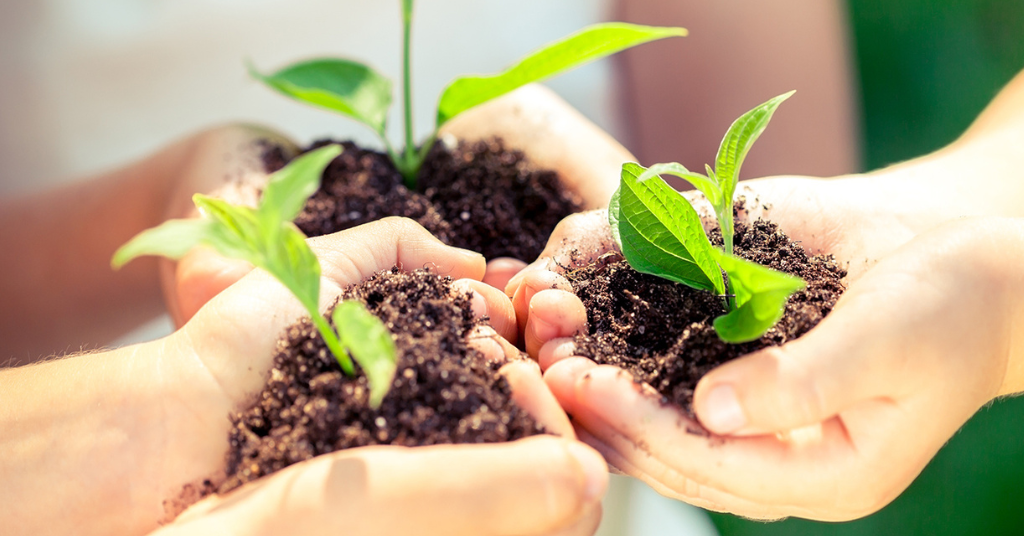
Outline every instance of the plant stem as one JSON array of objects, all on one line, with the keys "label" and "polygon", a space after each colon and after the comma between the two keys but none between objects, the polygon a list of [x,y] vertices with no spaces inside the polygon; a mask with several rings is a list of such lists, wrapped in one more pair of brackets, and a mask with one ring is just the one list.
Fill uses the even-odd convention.
[{"label": "plant stem", "polygon": [[734,230],[732,212],[731,201],[727,206],[719,207],[716,211],[723,239],[723,251],[729,255],[733,254]]},{"label": "plant stem", "polygon": [[347,353],[342,346],[334,330],[323,316],[318,313],[314,312],[311,317],[313,323],[323,338],[325,343],[337,360],[343,371],[346,375],[351,377],[355,376],[355,371],[352,363]]},{"label": "plant stem", "polygon": [[[405,143],[403,158],[405,160],[403,167],[409,166],[415,153],[413,137],[413,125],[411,87],[411,54],[410,49],[413,0],[403,0],[403,86],[404,108]],[[415,185],[415,176],[412,181]]]}]

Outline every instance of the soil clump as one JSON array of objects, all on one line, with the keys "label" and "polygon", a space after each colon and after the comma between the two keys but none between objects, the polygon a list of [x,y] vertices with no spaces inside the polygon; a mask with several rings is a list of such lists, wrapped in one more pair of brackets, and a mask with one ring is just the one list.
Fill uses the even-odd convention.
[{"label": "soil clump", "polygon": [[[693,392],[699,379],[713,368],[729,360],[771,346],[778,346],[804,335],[829,313],[845,289],[841,280],[847,273],[831,256],[808,256],[798,243],[793,242],[773,223],[760,220],[750,224],[738,220],[735,226],[734,253],[743,258],[803,278],[807,287],[788,298],[783,318],[759,339],[743,344],[727,344],[719,339],[713,328],[713,319],[726,312],[721,299],[713,294],[635,271],[622,258],[606,264],[594,263],[570,270],[565,274],[588,311],[588,332],[575,336],[576,354],[588,357],[598,363],[616,365],[630,372],[637,381],[649,384],[662,395],[664,402],[676,404],[692,415]],[[716,229],[709,234],[713,243],[722,244],[720,231]]]},{"label": "soil clump", "polygon": [[419,270],[408,274],[393,268],[345,290],[342,300],[360,300],[389,327],[398,348],[398,367],[392,387],[378,410],[368,408],[368,384],[365,376],[346,377],[308,318],[291,326],[280,340],[267,384],[250,408],[232,414],[226,480],[204,483],[208,492],[225,493],[243,484],[302,461],[337,450],[370,445],[414,446],[453,443],[480,443],[510,441],[543,432],[543,427],[513,401],[508,383],[498,372],[500,364],[491,362],[468,344],[467,335],[480,322],[473,318],[470,295],[451,290],[451,278]]},{"label": "soil clump", "polygon": [[[389,216],[410,217],[447,244],[480,252],[487,258],[510,257],[531,261],[538,257],[554,228],[561,219],[581,209],[581,198],[563,189],[556,172],[532,169],[521,151],[507,149],[498,138],[450,146],[440,140],[430,151],[421,169],[416,192],[403,186],[402,178],[385,154],[360,148],[350,142],[343,142],[344,152],[327,167],[319,191],[310,198],[295,223],[308,237],[328,234]],[[288,158],[279,146],[264,147],[263,161],[268,171],[273,172],[287,164]],[[324,140],[313,143],[306,152],[334,142]]]}]

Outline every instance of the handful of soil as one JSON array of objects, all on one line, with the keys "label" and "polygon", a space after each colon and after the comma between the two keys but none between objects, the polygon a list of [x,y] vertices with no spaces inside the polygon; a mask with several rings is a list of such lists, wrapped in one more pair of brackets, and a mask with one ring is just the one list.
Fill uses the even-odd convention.
[{"label": "handful of soil", "polygon": [[[693,392],[701,377],[715,367],[734,358],[771,346],[778,346],[801,336],[815,326],[830,312],[845,289],[841,281],[847,272],[830,256],[809,256],[772,223],[758,219],[754,224],[736,221],[734,251],[737,256],[803,278],[807,287],[788,298],[783,318],[758,340],[740,344],[727,344],[719,339],[713,328],[713,319],[726,312],[721,299],[711,293],[635,271],[623,260],[605,265],[595,263],[568,271],[566,275],[587,310],[589,331],[575,336],[576,353],[602,364],[616,365],[630,372],[635,380],[649,384],[662,395],[664,401],[676,404],[692,415]],[[711,233],[712,243],[721,244],[721,233],[716,230]]]},{"label": "handful of soil", "polygon": [[[505,256],[530,261],[538,257],[558,221],[582,208],[581,198],[563,188],[556,172],[531,169],[522,152],[505,148],[499,139],[449,146],[442,142],[436,143],[427,156],[418,178],[417,191],[411,191],[403,185],[402,178],[385,154],[362,149],[350,142],[343,142],[344,152],[326,168],[320,188],[308,201],[295,223],[308,236],[325,235],[389,216],[407,217],[414,220],[447,244],[480,252],[488,259]],[[269,146],[264,149],[263,161],[268,172],[274,172],[288,163],[281,147]],[[306,152],[335,142],[324,140],[313,143]]]},{"label": "handful of soil", "polygon": [[393,333],[398,351],[398,366],[395,380],[379,409],[368,408],[369,389],[365,376],[346,377],[308,319],[291,326],[280,340],[267,384],[250,409],[232,414],[226,480],[207,483],[207,492],[225,493],[244,484],[310,458],[341,449],[371,445],[415,446],[448,443],[480,443],[510,441],[543,432],[543,428],[524,410],[512,401],[508,383],[498,372],[500,364],[491,362],[467,343],[467,335],[479,322],[473,318],[470,295],[453,292],[450,277],[433,275],[423,269],[407,274],[394,267],[344,291],[341,300],[361,300]]}]

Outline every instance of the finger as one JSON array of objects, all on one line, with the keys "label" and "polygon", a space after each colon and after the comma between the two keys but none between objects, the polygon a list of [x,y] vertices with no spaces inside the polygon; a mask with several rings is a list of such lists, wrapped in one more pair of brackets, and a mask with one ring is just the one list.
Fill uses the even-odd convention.
[{"label": "finger", "polygon": [[599,527],[602,520],[603,509],[601,503],[596,504],[588,507],[582,516],[570,526],[545,535],[546,536],[593,536]]},{"label": "finger", "polygon": [[343,286],[356,283],[377,272],[396,266],[409,271],[421,268],[428,268],[435,273],[450,276],[454,279],[466,278],[479,280],[483,277],[486,267],[484,257],[478,253],[446,245],[415,222],[405,218],[389,217],[330,235],[312,238],[308,241],[320,260],[323,275]]},{"label": "finger", "polygon": [[495,363],[502,364],[525,359],[525,357],[520,350],[499,335],[490,326],[484,325],[475,326],[467,336],[469,345],[481,352],[488,361]]},{"label": "finger", "polygon": [[527,263],[521,260],[507,257],[493,259],[488,262],[483,282],[497,289],[504,289],[512,278],[526,267]]},{"label": "finger", "polygon": [[525,345],[527,353],[534,357],[538,356],[541,347],[550,340],[571,336],[586,329],[587,321],[587,312],[579,298],[573,294],[562,290],[549,289],[536,292],[529,304],[529,314],[525,334]]},{"label": "finger", "polygon": [[[651,387],[636,383],[629,374],[613,366],[582,367],[575,357],[555,364],[545,374],[545,381],[576,424],[616,452],[621,459],[611,462],[626,471],[622,459],[681,495],[697,496],[695,484],[701,487],[701,496],[740,514],[761,517],[800,515],[825,520],[846,520],[872,513],[897,495],[923,467],[926,460],[916,462],[891,443],[863,441],[855,447],[843,422],[836,418],[824,422],[818,434],[810,441],[783,436],[731,437],[709,437],[698,424],[675,407],[665,404]],[[892,438],[897,431],[909,425],[906,408],[885,404],[865,409],[874,425],[873,435]],[[883,456],[894,456],[896,461],[883,478],[863,468]],[[744,503],[775,505],[771,512],[742,510]]]},{"label": "finger", "polygon": [[561,220],[553,231],[544,249],[538,258],[511,279],[505,289],[507,295],[513,296],[522,284],[524,278],[535,271],[551,271],[561,273],[563,267],[578,266],[588,264],[605,253],[618,250],[610,234],[607,210],[594,210],[586,212],[573,214]]},{"label": "finger", "polygon": [[514,308],[508,297],[501,291],[494,287],[479,281],[468,279],[461,279],[453,283],[453,287],[465,291],[473,292],[473,305],[474,313],[477,318],[486,318],[489,325],[502,337],[514,344],[517,340],[518,334]]},{"label": "finger", "polygon": [[239,280],[252,270],[253,266],[245,261],[225,258],[209,248],[200,247],[194,249],[175,264],[168,262],[167,267],[174,271],[174,291],[177,299],[169,302],[170,312],[176,327],[181,327],[204,305],[215,296]]},{"label": "finger", "polygon": [[530,84],[459,115],[442,128],[442,132],[466,140],[499,137],[510,147],[518,149],[529,155],[530,163],[537,168],[556,170],[568,190],[581,196],[586,208],[604,208],[618,185],[621,162],[635,161],[634,157],[609,135],[583,116],[550,90],[537,84]]},{"label": "finger", "polygon": [[553,364],[576,355],[576,346],[573,338],[555,338],[543,344],[537,355],[537,361],[540,366],[542,371],[547,371]]},{"label": "finger", "polygon": [[525,335],[530,313],[530,304],[537,293],[547,290],[556,289],[572,293],[571,284],[562,276],[553,272],[544,270],[533,270],[527,272],[512,297],[512,303],[515,313],[520,337],[518,341],[525,341]]},{"label": "finger", "polygon": [[[915,393],[923,396],[957,391],[958,397],[942,397],[935,402],[949,406],[948,416],[966,418],[994,395],[993,376],[986,371],[1003,366],[985,360],[1006,353],[997,342],[1003,339],[1000,309],[1004,294],[995,277],[973,264],[975,244],[984,242],[970,225],[965,232],[927,234],[880,263],[849,289],[832,313],[814,329],[796,341],[734,360],[710,372],[697,386],[694,405],[702,424],[719,434],[739,433],[751,429],[778,431],[799,428],[821,422],[863,401],[879,398],[901,400]],[[974,359],[958,358],[967,355],[978,356]]]},{"label": "finger", "polygon": [[[261,270],[255,270],[210,301],[182,329],[175,333],[173,344],[182,344],[181,351],[194,353],[212,378],[231,400],[242,401],[264,386],[266,371],[270,369],[278,338],[287,326],[307,313],[299,302],[281,285]],[[479,279],[484,274],[485,262],[481,254],[445,245],[413,221],[400,218],[387,218],[341,232],[310,239],[309,243],[319,260],[322,272],[320,302],[321,310],[333,302],[343,287],[360,282],[365,278],[396,265],[408,270],[426,267],[437,273],[457,278]],[[247,356],[248,366],[240,368],[234,360],[208,356]]]},{"label": "finger", "polygon": [[546,432],[562,437],[575,439],[573,428],[566,414],[544,382],[539,369],[533,361],[520,360],[506,365],[499,371],[504,375],[510,386],[513,400],[545,427]]},{"label": "finger", "polygon": [[451,445],[413,448],[373,447],[344,451],[292,466],[239,490],[200,516],[191,516],[186,523],[167,526],[161,534],[196,534],[223,530],[235,534],[407,534],[465,536],[519,534],[540,536],[571,527],[593,511],[607,487],[607,469],[599,454],[581,443],[543,435],[510,443],[483,445]]},{"label": "finger", "polygon": [[584,374],[598,365],[591,360],[583,357],[570,357],[555,364],[544,372],[544,379],[546,384],[560,404],[570,416],[577,412],[576,397],[576,384]]}]

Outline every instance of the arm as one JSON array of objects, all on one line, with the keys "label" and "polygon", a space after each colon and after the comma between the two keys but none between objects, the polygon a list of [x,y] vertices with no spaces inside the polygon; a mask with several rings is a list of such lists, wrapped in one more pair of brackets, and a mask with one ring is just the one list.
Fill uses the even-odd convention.
[{"label": "arm", "polygon": [[[164,515],[164,500],[176,500],[183,488],[223,469],[230,411],[246,406],[265,383],[279,335],[305,312],[286,290],[263,271],[254,271],[211,301],[186,326],[164,339],[123,349],[0,371],[0,389],[6,402],[0,405],[0,453],[0,473],[5,477],[0,492],[0,519],[10,520],[11,534],[141,534],[153,530]],[[387,219],[310,241],[323,266],[322,302],[325,306],[346,286],[394,265],[431,266],[455,278],[480,279],[485,269],[481,255],[448,247],[408,220]],[[522,463],[545,462],[554,470],[550,477],[534,475],[523,482],[552,490],[557,500],[547,521],[559,527],[600,513],[593,507],[606,485],[605,468],[596,454],[565,439],[539,450],[524,446]],[[404,482],[400,471],[362,481],[346,471],[365,464],[380,467],[431,459],[415,449],[396,449],[394,455],[348,452],[311,470],[335,483],[329,487],[293,491],[304,502],[321,491],[318,501],[332,497],[338,486],[348,485],[366,497],[348,503],[345,510],[330,510],[341,519],[359,516],[359,507],[381,497],[398,496],[405,483],[423,491],[432,481],[421,470],[417,479]],[[513,363],[504,369],[517,401],[550,429],[572,437],[568,422],[543,384],[536,368]],[[505,326],[515,324],[502,292],[464,280],[480,296],[482,316],[507,317]],[[454,496],[488,496],[489,505],[510,499],[490,476],[476,480],[482,489],[445,489],[443,471],[432,479]],[[481,336],[477,347],[490,357],[501,360],[509,349],[492,345],[500,337]],[[293,497],[286,483],[267,486],[271,497]],[[464,450],[439,455],[452,466]],[[282,513],[296,513],[292,502],[281,506]],[[422,496],[405,495],[412,505]],[[256,504],[265,505],[267,494],[261,494]],[[260,506],[262,517],[275,513]],[[54,505],[60,505],[61,514],[53,516]],[[384,523],[396,521],[388,518],[368,521]],[[493,460],[496,468],[508,460]],[[243,489],[235,497],[249,496]]]},{"label": "arm", "polygon": [[162,311],[159,265],[155,259],[145,259],[116,273],[110,267],[110,259],[115,249],[137,233],[168,218],[184,216],[190,208],[192,192],[213,192],[245,180],[250,174],[262,175],[262,165],[252,141],[260,139],[282,140],[278,135],[252,127],[237,126],[213,129],[177,143],[155,155],[126,168],[45,193],[0,202],[0,247],[11,261],[0,264],[0,316],[1,364],[13,357],[13,364],[29,363],[52,353],[105,343]]},{"label": "arm", "polygon": [[[734,360],[705,375],[696,389],[694,406],[701,424],[721,437],[712,441],[685,433],[678,424],[690,422],[686,416],[648,397],[617,370],[574,357],[570,335],[585,324],[574,295],[554,290],[534,293],[532,300],[514,300],[528,343],[546,371],[545,379],[581,428],[580,435],[604,453],[612,465],[645,480],[664,494],[715,509],[768,518],[791,515],[827,520],[853,519],[881,508],[907,486],[941,446],[980,406],[995,398],[1024,391],[1024,303],[1020,299],[1024,284],[1019,267],[1024,260],[1024,190],[1018,177],[1024,155],[1018,150],[1024,134],[1024,115],[1018,108],[1024,89],[1022,74],[1000,95],[964,137],[942,151],[871,174],[826,181],[804,178],[771,178],[748,182],[748,197],[774,207],[766,214],[813,253],[832,253],[850,265],[849,289],[830,316],[800,340]],[[599,216],[568,219],[537,268],[551,268],[567,254],[560,241],[569,237],[575,247],[591,253],[610,247]],[[531,269],[511,281],[508,294],[529,296],[535,278],[557,280],[558,274]]]}]

